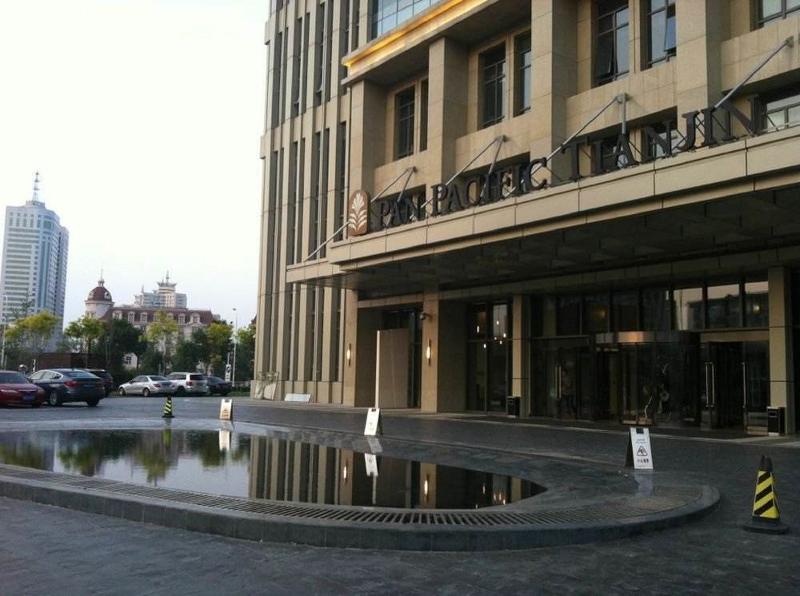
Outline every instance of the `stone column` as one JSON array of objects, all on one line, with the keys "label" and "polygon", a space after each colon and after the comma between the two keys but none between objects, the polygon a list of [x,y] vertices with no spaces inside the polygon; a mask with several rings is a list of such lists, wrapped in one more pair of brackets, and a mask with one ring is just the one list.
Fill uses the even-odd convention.
[{"label": "stone column", "polygon": [[[566,99],[576,93],[578,60],[578,28],[577,3],[573,0],[531,0],[532,28],[532,111],[534,120],[531,147],[531,156],[545,156],[572,133],[566,129]],[[591,36],[591,31],[587,30],[580,33]],[[585,43],[580,48],[589,48]]]},{"label": "stone column", "polygon": [[529,320],[526,295],[514,295],[512,309],[512,327],[511,331],[512,343],[512,378],[511,395],[521,397],[520,417],[527,417],[530,410],[530,370],[529,361],[530,357],[529,344]]},{"label": "stone column", "polygon": [[[375,392],[376,335],[380,325],[380,312],[376,310],[358,308],[358,295],[356,291],[345,290],[345,321],[343,355],[344,368],[343,377],[343,404],[348,406],[369,407],[374,406]],[[348,348],[350,352],[350,363],[347,359]]]},{"label": "stone column", "polygon": [[[466,305],[458,302],[442,302],[436,294],[426,294],[423,300],[423,311],[425,318],[423,322],[422,337],[421,388],[421,411],[429,412],[463,411],[466,406],[466,361],[467,353],[466,320]],[[430,362],[427,357],[429,345],[431,354]]]},{"label": "stone column", "polygon": [[468,59],[467,51],[459,43],[447,38],[440,38],[431,44],[429,51],[429,65],[428,149],[427,156],[439,156],[440,163],[428,165],[429,173],[437,180],[446,180],[456,172],[459,166],[455,161],[455,140],[466,133],[467,104],[469,96],[467,87]]},{"label": "stone column", "polygon": [[770,406],[786,408],[786,433],[795,433],[795,388],[793,358],[791,297],[791,279],[788,269],[781,267],[769,268],[768,276],[769,292],[769,357],[770,379]]},{"label": "stone column", "polygon": [[720,0],[693,0],[689,2],[676,2],[677,34],[676,96],[677,100],[678,128],[683,132],[685,128],[681,115],[694,110],[700,110],[714,103],[721,98],[721,43],[724,38],[729,21],[729,4]]}]

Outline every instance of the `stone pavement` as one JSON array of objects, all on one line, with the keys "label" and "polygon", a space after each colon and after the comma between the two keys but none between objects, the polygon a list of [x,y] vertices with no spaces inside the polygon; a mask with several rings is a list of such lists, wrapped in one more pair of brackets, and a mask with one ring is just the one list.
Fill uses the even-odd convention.
[{"label": "stone pavement", "polygon": [[[171,529],[0,498],[0,594],[216,594],[222,592],[248,594],[373,593],[620,593],[643,590],[653,593],[792,594],[800,587],[800,442],[772,440],[716,441],[714,437],[669,437],[657,435],[652,439],[657,469],[704,481],[718,487],[723,495],[719,508],[707,518],[683,527],[612,542],[511,552],[469,553],[377,552],[252,543]],[[620,463],[623,431],[591,431],[427,417],[388,417],[384,422],[384,432],[421,439],[443,438],[454,444],[484,445],[507,450]],[[771,536],[746,533],[739,527],[749,516],[758,457],[762,452],[774,457],[776,487],[784,521],[793,528],[787,536]],[[123,418],[158,415],[161,400],[107,400],[97,410],[75,407],[33,410],[0,410],[0,422],[13,424],[40,419]],[[284,422],[288,416],[330,426],[336,419],[312,413],[240,402],[235,410],[240,420]],[[215,417],[218,400],[177,400],[177,416]],[[364,419],[345,412],[340,426],[351,426]]]}]

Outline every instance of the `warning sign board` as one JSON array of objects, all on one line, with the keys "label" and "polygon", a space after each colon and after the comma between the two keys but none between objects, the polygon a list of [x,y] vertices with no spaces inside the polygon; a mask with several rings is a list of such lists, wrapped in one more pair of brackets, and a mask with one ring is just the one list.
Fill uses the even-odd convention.
[{"label": "warning sign board", "polygon": [[378,432],[379,427],[380,415],[380,408],[370,408],[368,412],[364,432],[364,436],[376,436]]},{"label": "warning sign board", "polygon": [[220,420],[231,421],[232,419],[232,399],[222,399],[220,405]]},{"label": "warning sign board", "polygon": [[653,459],[649,433],[649,429],[636,427],[630,429],[630,452],[632,455],[634,469],[645,470],[653,470]]},{"label": "warning sign board", "polygon": [[377,456],[373,454],[365,453],[364,455],[365,461],[365,465],[367,476],[373,477],[377,477],[379,475],[378,470]]}]

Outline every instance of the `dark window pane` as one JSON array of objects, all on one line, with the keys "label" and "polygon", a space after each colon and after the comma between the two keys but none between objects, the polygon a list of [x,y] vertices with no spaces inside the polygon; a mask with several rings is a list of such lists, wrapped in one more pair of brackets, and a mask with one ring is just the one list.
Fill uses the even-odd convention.
[{"label": "dark window pane", "polygon": [[557,327],[558,335],[580,335],[581,306],[581,300],[579,296],[563,296],[558,298],[557,315]]},{"label": "dark window pane", "polygon": [[585,334],[609,332],[609,317],[608,294],[599,294],[597,295],[589,295],[584,298],[584,318],[583,323],[584,327],[583,331]]},{"label": "dark window pane", "polygon": [[703,329],[703,299],[702,288],[687,288],[685,289],[676,289],[673,293],[676,329],[682,331]]},{"label": "dark window pane", "polygon": [[613,47],[614,43],[612,35],[604,35],[598,38],[597,55],[595,66],[595,74],[598,79],[605,78],[611,76],[613,72]]},{"label": "dark window pane", "polygon": [[739,295],[740,296],[739,283],[725,285],[711,286],[707,287],[708,321],[708,328],[737,328],[742,326]]},{"label": "dark window pane", "polygon": [[768,327],[769,323],[769,312],[768,285],[766,281],[745,282],[745,326],[750,327]]},{"label": "dark window pane", "polygon": [[638,329],[638,292],[633,291],[621,292],[614,293],[612,297],[613,313],[613,331],[632,331]]}]

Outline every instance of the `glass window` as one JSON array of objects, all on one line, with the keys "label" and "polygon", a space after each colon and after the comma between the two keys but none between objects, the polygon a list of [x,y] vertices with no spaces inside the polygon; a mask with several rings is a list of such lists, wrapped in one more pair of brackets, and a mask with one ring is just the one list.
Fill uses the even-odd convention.
[{"label": "glass window", "polygon": [[495,304],[492,308],[492,338],[501,341],[509,336],[508,322],[509,308],[508,304]]},{"label": "glass window", "polygon": [[415,101],[415,88],[412,87],[399,93],[395,97],[395,111],[396,129],[395,158],[397,159],[411,155],[414,151],[414,123]]},{"label": "glass window", "polygon": [[621,151],[617,152],[617,136],[603,138],[597,142],[592,144],[593,159],[595,160],[594,169],[598,173],[614,171],[628,166],[628,157]]},{"label": "glass window", "polygon": [[424,151],[427,149],[428,133],[428,79],[422,81],[421,85],[420,108],[420,151]]},{"label": "glass window", "polygon": [[562,296],[557,299],[557,329],[558,335],[580,335],[581,310],[581,301],[580,296]]},{"label": "glass window", "polygon": [[612,296],[613,320],[613,331],[633,331],[638,329],[638,291],[615,292]]},{"label": "glass window", "polygon": [[380,36],[425,10],[439,1],[437,0],[372,0],[370,9],[372,26],[370,39]]},{"label": "glass window", "polygon": [[609,314],[608,295],[604,293],[584,297],[584,307],[583,330],[583,334],[602,333],[609,331]]},{"label": "glass window", "polygon": [[482,87],[482,112],[481,123],[482,127],[487,127],[503,120],[505,113],[506,81],[506,65],[505,46],[501,45],[481,55],[480,61],[481,65]]},{"label": "glass window", "polygon": [[648,20],[649,26],[649,64],[654,64],[668,59],[676,54],[676,15],[675,0],[650,0]]},{"label": "glass window", "polygon": [[768,327],[769,323],[769,306],[768,285],[767,281],[746,281],[744,285],[745,307],[745,326],[750,327]]},{"label": "glass window", "polygon": [[671,306],[670,291],[665,288],[650,288],[642,290],[642,329],[648,331],[666,331],[671,329]]},{"label": "glass window", "polygon": [[792,91],[778,95],[765,98],[762,103],[763,107],[762,129],[765,133],[800,124],[800,93],[793,89]]},{"label": "glass window", "polygon": [[601,85],[616,79],[626,74],[629,69],[629,13],[628,0],[598,0],[597,5],[597,15],[595,49],[595,85]]},{"label": "glass window", "polygon": [[676,329],[682,331],[703,329],[703,293],[702,288],[686,288],[684,289],[676,289],[673,293],[673,301],[675,316],[675,321]]},{"label": "glass window", "polygon": [[[655,134],[643,132],[643,143],[646,159],[651,160],[671,155],[675,152],[682,139],[677,127],[677,121],[674,120],[650,125],[649,127]],[[669,152],[666,150],[669,146]]]},{"label": "glass window", "polygon": [[758,4],[758,13],[759,25],[763,25],[769,22],[784,18],[790,14],[800,9],[800,0],[757,0]]},{"label": "glass window", "polygon": [[515,38],[515,62],[516,68],[515,91],[515,114],[518,115],[530,111],[531,105],[532,67],[531,42],[531,33],[528,32]]},{"label": "glass window", "polygon": [[708,328],[737,328],[742,326],[741,316],[740,293],[739,283],[731,284],[708,286],[707,291]]}]

